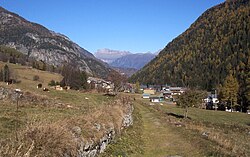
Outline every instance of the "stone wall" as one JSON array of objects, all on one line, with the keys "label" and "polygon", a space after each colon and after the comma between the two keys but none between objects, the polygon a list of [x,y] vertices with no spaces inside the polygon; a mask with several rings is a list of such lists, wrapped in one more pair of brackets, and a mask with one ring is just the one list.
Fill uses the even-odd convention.
[{"label": "stone wall", "polygon": [[[104,152],[106,148],[113,140],[117,134],[114,127],[112,127],[108,129],[104,135],[98,142],[90,141],[85,141],[79,137],[81,132],[81,128],[76,129],[76,128],[73,129],[74,135],[79,145],[77,157],[95,157],[99,154]],[[127,111],[128,111],[126,115],[123,118],[122,127],[119,129],[121,130],[126,128],[133,124],[133,119],[132,114],[134,109],[132,104],[129,104]],[[64,156],[67,157],[67,155]],[[76,131],[77,130],[79,131]],[[79,133],[76,133],[77,132]]]}]

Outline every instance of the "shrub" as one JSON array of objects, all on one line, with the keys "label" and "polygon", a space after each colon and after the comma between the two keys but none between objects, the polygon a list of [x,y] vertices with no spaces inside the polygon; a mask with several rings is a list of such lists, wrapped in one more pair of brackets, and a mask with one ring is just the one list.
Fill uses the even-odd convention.
[{"label": "shrub", "polygon": [[50,86],[56,86],[57,85],[55,80],[51,80],[48,84]]}]

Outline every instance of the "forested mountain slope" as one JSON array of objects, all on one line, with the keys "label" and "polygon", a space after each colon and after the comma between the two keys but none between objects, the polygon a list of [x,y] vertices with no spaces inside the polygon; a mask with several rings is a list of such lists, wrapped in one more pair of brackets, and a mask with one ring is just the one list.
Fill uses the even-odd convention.
[{"label": "forested mountain slope", "polygon": [[250,21],[249,17],[250,13],[249,0],[230,0],[209,9],[205,12],[183,33],[171,42],[161,51],[159,55],[143,68],[131,77],[130,81],[134,82],[138,81],[145,84],[167,84],[190,87],[197,87],[209,90],[216,87],[222,83],[231,70],[237,78],[243,91],[246,85],[249,74],[250,59],[249,58],[250,50],[249,52],[250,36]]}]

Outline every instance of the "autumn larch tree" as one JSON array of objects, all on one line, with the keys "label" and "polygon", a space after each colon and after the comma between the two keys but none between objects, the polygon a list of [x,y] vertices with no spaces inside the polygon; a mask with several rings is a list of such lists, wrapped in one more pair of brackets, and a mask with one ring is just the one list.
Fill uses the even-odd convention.
[{"label": "autumn larch tree", "polygon": [[222,87],[221,90],[220,95],[221,93],[220,97],[221,101],[227,104],[228,107],[229,105],[231,109],[231,113],[233,109],[237,104],[237,100],[239,88],[239,84],[237,80],[233,75],[231,71],[227,77],[226,77]]}]

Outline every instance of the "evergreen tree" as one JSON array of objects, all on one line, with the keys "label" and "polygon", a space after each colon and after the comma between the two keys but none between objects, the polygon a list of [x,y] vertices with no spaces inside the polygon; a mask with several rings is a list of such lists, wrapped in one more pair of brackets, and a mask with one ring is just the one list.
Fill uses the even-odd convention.
[{"label": "evergreen tree", "polygon": [[222,102],[226,103],[229,107],[229,104],[231,108],[231,112],[234,106],[235,107],[237,104],[237,100],[239,88],[239,85],[237,80],[232,74],[232,72],[230,72],[230,73],[226,78],[224,82],[222,87],[221,92],[220,98]]},{"label": "evergreen tree", "polygon": [[8,66],[7,63],[4,67],[3,72],[3,82],[6,82],[10,81],[10,71]]}]

